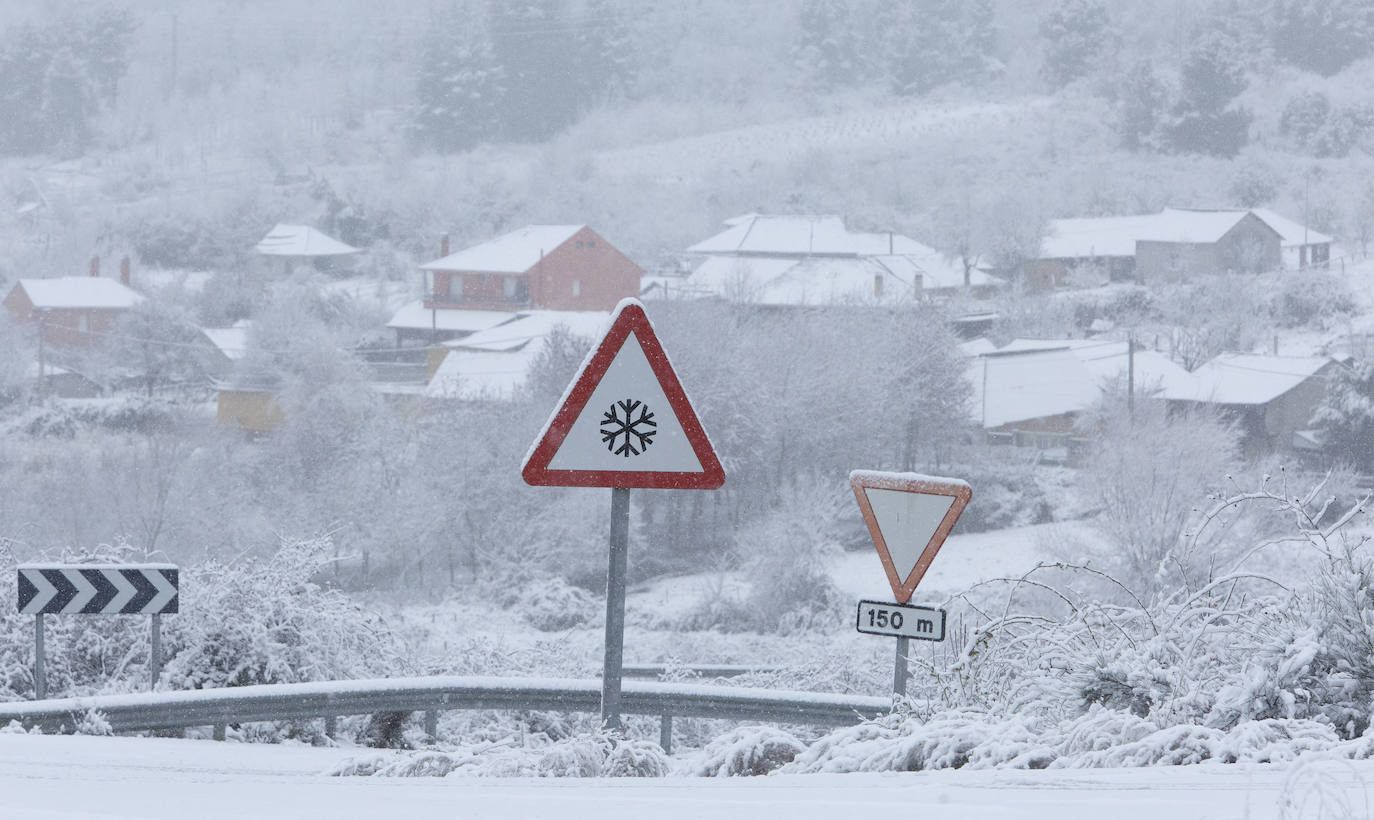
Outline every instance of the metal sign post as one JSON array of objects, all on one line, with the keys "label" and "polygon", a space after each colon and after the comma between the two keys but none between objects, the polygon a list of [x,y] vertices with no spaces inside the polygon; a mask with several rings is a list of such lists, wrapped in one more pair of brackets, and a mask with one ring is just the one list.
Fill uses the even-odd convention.
[{"label": "metal sign post", "polygon": [[40,613],[35,615],[35,657],[34,676],[35,698],[40,701],[46,698],[46,680],[44,634],[44,615]]},{"label": "metal sign post", "polygon": [[639,301],[621,300],[603,337],[587,356],[561,402],[522,464],[522,476],[529,485],[612,488],[602,694],[603,726],[620,730],[626,581],[631,488],[668,489],[716,489],[724,483],[725,473]]},{"label": "metal sign post", "polygon": [[604,727],[617,729],[621,728],[620,709],[623,667],[623,649],[630,496],[629,488],[613,488],[611,502],[611,522],[608,565],[603,674],[602,717]]},{"label": "metal sign post", "polygon": [[179,612],[179,569],[171,564],[141,565],[78,565],[20,565],[17,570],[18,609],[20,614],[35,614],[35,633],[34,688],[36,699],[45,699],[47,694],[44,636],[44,614],[149,614],[152,619],[150,630],[150,689],[155,687],[161,668],[160,615]]}]

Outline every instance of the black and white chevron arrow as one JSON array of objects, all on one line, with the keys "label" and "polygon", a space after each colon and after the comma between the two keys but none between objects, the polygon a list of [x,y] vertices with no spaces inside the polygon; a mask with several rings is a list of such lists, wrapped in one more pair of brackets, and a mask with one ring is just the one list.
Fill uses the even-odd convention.
[{"label": "black and white chevron arrow", "polygon": [[179,612],[178,569],[172,565],[130,565],[108,566],[74,565],[25,565],[18,568],[18,606],[20,614],[165,614]]}]

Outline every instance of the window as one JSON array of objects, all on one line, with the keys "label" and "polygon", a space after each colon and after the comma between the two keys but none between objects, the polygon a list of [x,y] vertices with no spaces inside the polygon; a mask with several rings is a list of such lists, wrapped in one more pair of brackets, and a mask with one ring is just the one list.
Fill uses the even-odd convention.
[{"label": "window", "polygon": [[464,279],[461,275],[453,274],[448,278],[449,297],[456,300],[462,298],[464,287]]},{"label": "window", "polygon": [[588,240],[587,245],[587,247],[596,247],[596,241],[594,240]]},{"label": "window", "polygon": [[518,283],[516,278],[512,277],[503,277],[503,293],[505,298],[512,299],[516,297]]},{"label": "window", "polygon": [[573,280],[572,285],[572,294],[573,298],[579,298],[581,295],[581,285],[580,280]]},{"label": "window", "polygon": [[576,248],[583,248],[585,243],[581,240],[577,240],[575,244]]},{"label": "window", "polygon": [[83,333],[90,332],[89,313],[84,312],[80,314],[78,322],[78,330]]}]

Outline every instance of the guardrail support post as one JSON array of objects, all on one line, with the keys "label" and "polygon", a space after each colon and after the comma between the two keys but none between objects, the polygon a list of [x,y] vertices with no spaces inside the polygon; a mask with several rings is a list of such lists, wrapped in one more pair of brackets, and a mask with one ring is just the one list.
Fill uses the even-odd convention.
[{"label": "guardrail support post", "polygon": [[659,744],[665,754],[671,754],[672,738],[673,715],[665,714],[660,716],[660,733]]},{"label": "guardrail support post", "polygon": [[226,741],[227,724],[219,723],[214,725],[213,730],[213,740],[218,741]]},{"label": "guardrail support post", "polygon": [[336,738],[337,734],[337,717],[333,716],[325,717],[324,729],[325,735],[332,740]]},{"label": "guardrail support post", "polygon": [[437,740],[437,730],[438,712],[435,710],[427,710],[424,714],[424,729],[429,740]]},{"label": "guardrail support post", "polygon": [[36,614],[35,619],[35,649],[34,672],[35,699],[40,700],[45,699],[47,691],[45,665],[44,632],[44,614]]}]

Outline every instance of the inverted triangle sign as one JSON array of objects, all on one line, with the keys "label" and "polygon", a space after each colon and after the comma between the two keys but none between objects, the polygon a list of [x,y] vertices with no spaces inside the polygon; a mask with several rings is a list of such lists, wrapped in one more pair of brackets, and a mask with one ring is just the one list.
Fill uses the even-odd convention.
[{"label": "inverted triangle sign", "polygon": [[869,471],[853,471],[850,477],[851,486],[898,603],[906,604],[971,498],[972,488],[962,480],[916,474]]},{"label": "inverted triangle sign", "polygon": [[671,489],[716,489],[725,482],[724,470],[644,311],[642,303],[626,298],[616,307],[609,329],[589,354],[545,428],[526,457],[521,469],[524,480],[531,485]]}]

